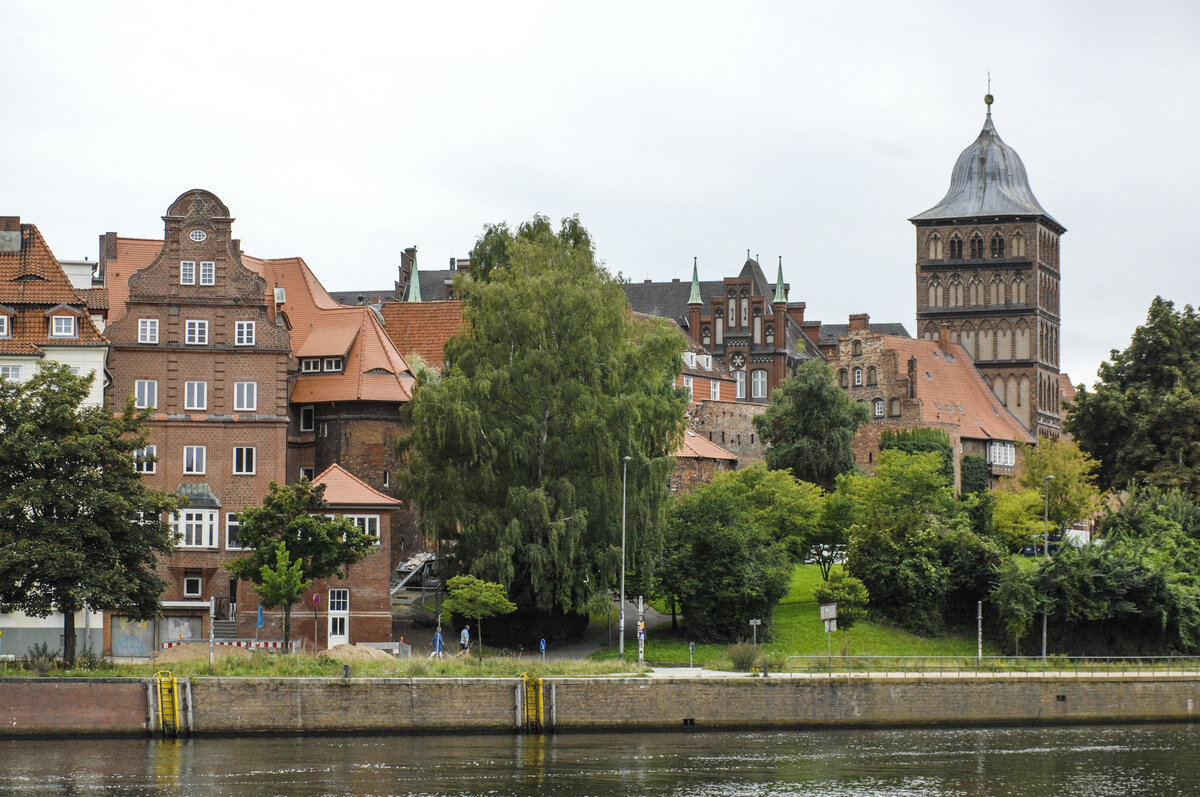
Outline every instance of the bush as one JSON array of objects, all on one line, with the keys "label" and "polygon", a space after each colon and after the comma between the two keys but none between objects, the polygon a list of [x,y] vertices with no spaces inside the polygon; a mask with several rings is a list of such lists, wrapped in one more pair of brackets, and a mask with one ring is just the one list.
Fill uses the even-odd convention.
[{"label": "bush", "polygon": [[758,660],[760,652],[758,646],[744,640],[741,640],[727,647],[734,671],[749,671],[754,667]]},{"label": "bush", "polygon": [[50,671],[56,668],[60,652],[56,650],[52,652],[46,643],[34,643],[29,649],[22,661],[23,665],[26,669],[35,671],[38,676],[44,676]]}]

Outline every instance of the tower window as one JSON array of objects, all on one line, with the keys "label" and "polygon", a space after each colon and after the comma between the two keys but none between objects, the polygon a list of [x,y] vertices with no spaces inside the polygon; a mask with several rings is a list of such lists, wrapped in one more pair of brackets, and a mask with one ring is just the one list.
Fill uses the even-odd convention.
[{"label": "tower window", "polygon": [[956,234],[950,239],[950,259],[955,260],[961,260],[963,257],[963,242],[960,236]]},{"label": "tower window", "polygon": [[995,233],[991,239],[991,258],[1004,258],[1004,239],[999,233]]},{"label": "tower window", "polygon": [[928,257],[932,260],[939,260],[943,258],[943,243],[939,234],[935,233],[929,238],[928,245]]},{"label": "tower window", "polygon": [[983,257],[983,241],[982,237],[976,234],[971,237],[970,255],[971,259],[979,259]]},{"label": "tower window", "polygon": [[854,368],[853,371],[853,381],[855,387],[863,385],[863,372],[861,368]]}]

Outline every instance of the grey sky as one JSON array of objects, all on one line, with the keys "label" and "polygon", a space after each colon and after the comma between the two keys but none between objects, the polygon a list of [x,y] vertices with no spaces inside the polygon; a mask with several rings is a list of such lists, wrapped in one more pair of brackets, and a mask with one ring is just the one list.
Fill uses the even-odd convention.
[{"label": "grey sky", "polygon": [[442,269],[450,256],[465,256],[484,223],[580,213],[610,268],[634,280],[688,278],[694,255],[706,280],[736,273],[749,248],[772,275],[781,254],[792,300],[807,301],[809,317],[840,324],[854,311],[914,328],[914,232],[907,219],[942,199],[957,155],[980,131],[990,70],[997,132],[1022,156],[1039,202],[1069,230],[1063,240],[1062,357],[1074,381],[1090,383],[1110,348],[1124,348],[1155,294],[1194,304],[1200,279],[1191,247],[1199,181],[1195,140],[1200,124],[1200,4],[1085,2],[859,2],[849,3],[154,3],[10,2],[0,6],[0,212],[38,224],[59,258],[95,258],[98,233],[156,238],[170,200],[193,186],[211,189],[231,207],[245,250],[260,257],[303,256],[329,289],[388,288],[403,246],[418,245],[423,266]]}]

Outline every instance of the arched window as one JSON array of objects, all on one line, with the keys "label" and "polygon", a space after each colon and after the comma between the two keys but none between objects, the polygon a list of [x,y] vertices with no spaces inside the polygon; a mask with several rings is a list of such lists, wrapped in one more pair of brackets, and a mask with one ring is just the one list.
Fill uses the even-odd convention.
[{"label": "arched window", "polygon": [[890,401],[890,414],[893,416],[899,416],[901,413],[901,404],[899,398],[892,398]]},{"label": "arched window", "polygon": [[839,385],[844,388],[848,387],[848,373],[846,369],[840,369],[838,373],[839,377]]},{"label": "arched window", "polygon": [[869,385],[875,385],[877,382],[876,369],[874,366],[870,366],[867,368],[866,383]]},{"label": "arched window", "polygon": [[943,289],[939,280],[935,278],[929,283],[928,294],[928,307],[940,307],[943,303]]},{"label": "arched window", "polygon": [[884,416],[884,410],[885,404],[883,398],[878,398],[873,401],[874,409],[874,417],[880,418]]},{"label": "arched window", "polygon": [[860,356],[862,353],[862,345],[861,340],[856,339],[852,343],[852,354],[855,356]]},{"label": "arched window", "polygon": [[963,287],[960,280],[954,279],[949,286],[949,305],[957,307],[963,305]]},{"label": "arched window", "polygon": [[752,383],[752,398],[759,399],[766,398],[767,392],[767,372],[764,370],[756,370],[751,373]]},{"label": "arched window", "polygon": [[854,386],[862,386],[863,382],[863,373],[862,368],[857,367],[853,369],[853,374]]},{"label": "arched window", "polygon": [[960,236],[956,233],[950,238],[950,259],[955,260],[961,260],[963,257],[963,242]]},{"label": "arched window", "polygon": [[1013,283],[1013,299],[1014,303],[1021,304],[1026,302],[1026,293],[1024,280],[1018,277]]},{"label": "arched window", "polygon": [[943,258],[943,242],[939,234],[935,233],[928,238],[928,258],[932,260],[939,260]]},{"label": "arched window", "polygon": [[999,232],[993,234],[991,241],[991,258],[1004,258],[1004,239]]},{"label": "arched window", "polygon": [[971,237],[970,248],[970,259],[978,259],[983,258],[983,239],[977,232]]},{"label": "arched window", "polygon": [[1021,257],[1025,256],[1025,241],[1023,236],[1019,231],[1013,234],[1012,243],[1012,255],[1015,257]]}]

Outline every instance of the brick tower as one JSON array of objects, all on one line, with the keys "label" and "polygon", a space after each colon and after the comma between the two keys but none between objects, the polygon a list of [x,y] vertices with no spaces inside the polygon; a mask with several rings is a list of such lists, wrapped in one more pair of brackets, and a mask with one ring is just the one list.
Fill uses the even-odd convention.
[{"label": "brick tower", "polygon": [[997,135],[991,117],[992,94],[986,95],[987,115],[980,136],[960,154],[953,170],[949,191],[936,206],[909,219],[916,227],[916,294],[918,338],[937,339],[940,326],[948,324],[952,340],[962,344],[1002,403],[1033,433],[1057,437],[1062,431],[1058,387],[1059,363],[1059,239],[1066,229],[1043,209],[1032,192],[1021,157]]}]

